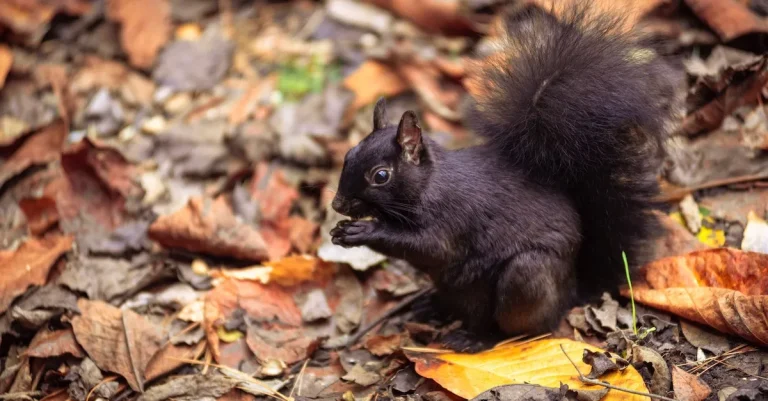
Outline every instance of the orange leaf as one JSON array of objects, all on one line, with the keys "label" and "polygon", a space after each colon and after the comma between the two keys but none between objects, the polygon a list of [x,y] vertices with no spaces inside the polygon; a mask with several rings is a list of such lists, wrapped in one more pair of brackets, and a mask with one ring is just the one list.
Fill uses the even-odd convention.
[{"label": "orange leaf", "polygon": [[51,268],[59,257],[71,249],[74,240],[71,236],[52,235],[40,239],[36,238],[30,238],[14,251],[0,251],[0,313],[5,312],[15,298],[24,293],[29,286],[45,284]]},{"label": "orange leaf", "polygon": [[10,70],[13,63],[13,55],[10,49],[7,45],[0,44],[0,89],[4,86],[5,80]]},{"label": "orange leaf", "polygon": [[[464,398],[470,399],[493,387],[508,384],[535,384],[547,387],[559,388],[561,383],[566,384],[573,389],[592,389],[580,381],[577,372],[563,352],[561,345],[577,365],[583,374],[587,374],[591,368],[581,361],[584,349],[603,352],[592,345],[567,339],[545,339],[537,341],[507,344],[487,351],[475,354],[435,353],[410,350],[406,349],[406,356],[416,364],[416,370],[420,375],[434,380],[443,387]],[[622,372],[614,372],[600,377],[600,381],[605,381],[615,386],[642,392],[648,392],[641,376],[633,367],[630,366]],[[646,400],[641,396],[612,390],[601,401],[636,400]]]},{"label": "orange leaf", "polygon": [[266,262],[265,265],[271,267],[270,279],[276,283],[283,286],[291,286],[308,281],[322,281],[333,274],[332,264],[323,261],[317,258],[306,255],[286,257],[275,261]]},{"label": "orange leaf", "polygon": [[55,200],[52,197],[45,196],[38,198],[24,198],[19,201],[19,207],[24,214],[27,220],[27,225],[31,234],[36,235],[42,234],[58,222],[59,218]]},{"label": "orange leaf", "polygon": [[748,295],[768,295],[768,255],[759,253],[741,251],[736,249],[720,248],[692,252],[682,256],[664,258],[646,265],[643,269],[647,283],[654,289],[661,289],[675,287],[711,287],[724,288],[738,291]]},{"label": "orange leaf", "polygon": [[[639,285],[634,291],[634,297],[636,301],[677,315],[692,321],[708,325],[724,333],[736,335],[757,344],[768,345],[768,255],[725,248],[719,248],[693,252],[683,256],[665,258],[646,265],[643,270],[648,285]],[[625,288],[622,292],[627,297],[629,293]]]},{"label": "orange leaf", "polygon": [[473,29],[471,21],[461,14],[461,2],[458,0],[423,0],[419,1],[405,0],[370,0],[368,1],[380,7],[388,9],[402,17],[407,19],[427,31],[436,33],[439,32],[447,34],[459,35],[472,33]]},{"label": "orange leaf", "polygon": [[204,201],[198,198],[191,198],[185,207],[170,215],[158,218],[149,228],[150,237],[165,247],[185,249],[190,251],[205,253],[212,255],[239,258],[249,260],[264,260],[268,258],[267,246],[261,234],[254,228],[237,220],[227,202],[222,196],[212,201]]},{"label": "orange leaf", "polygon": [[352,91],[355,95],[354,101],[350,104],[348,112],[354,113],[363,107],[372,103],[379,97],[383,96],[387,97],[396,95],[408,89],[407,83],[402,79],[398,73],[386,65],[376,61],[366,61],[361,65],[351,74],[345,78],[343,85]]},{"label": "orange leaf", "polygon": [[131,65],[139,68],[148,69],[152,66],[159,51],[171,37],[172,29],[170,12],[171,10],[167,0],[108,0],[106,14],[112,20],[121,24],[121,43],[128,56]]},{"label": "orange leaf", "polygon": [[691,10],[726,42],[749,33],[763,33],[768,32],[768,22],[754,14],[747,6],[747,2],[734,0],[684,0],[691,9]]},{"label": "orange leaf", "polygon": [[52,331],[47,328],[43,328],[36,334],[25,353],[28,356],[38,358],[49,358],[69,354],[77,358],[83,358],[85,355],[84,351],[76,341],[72,329],[68,328]]}]

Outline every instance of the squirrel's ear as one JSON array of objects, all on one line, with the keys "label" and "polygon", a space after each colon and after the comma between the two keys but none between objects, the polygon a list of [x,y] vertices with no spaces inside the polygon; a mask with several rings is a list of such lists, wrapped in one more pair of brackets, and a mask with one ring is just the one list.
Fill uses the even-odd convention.
[{"label": "squirrel's ear", "polygon": [[400,121],[397,132],[397,143],[401,146],[404,160],[416,165],[420,164],[423,151],[422,131],[415,113],[409,110],[404,113]]},{"label": "squirrel's ear", "polygon": [[377,102],[374,109],[373,120],[373,124],[374,130],[379,130],[384,128],[387,126],[386,101],[384,97],[381,97]]}]

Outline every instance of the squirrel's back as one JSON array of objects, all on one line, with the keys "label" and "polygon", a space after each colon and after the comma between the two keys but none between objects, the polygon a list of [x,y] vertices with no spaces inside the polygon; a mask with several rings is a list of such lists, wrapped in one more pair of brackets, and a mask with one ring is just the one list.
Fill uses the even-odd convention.
[{"label": "squirrel's back", "polygon": [[581,217],[583,238],[577,264],[579,285],[583,295],[593,295],[599,291],[616,289],[624,277],[622,250],[626,253],[633,267],[642,261],[647,244],[656,231],[656,222],[651,214],[652,200],[658,191],[656,175],[661,147],[673,110],[667,102],[674,97],[674,72],[650,50],[641,47],[627,31],[621,18],[594,14],[585,8],[574,8],[557,18],[543,12],[534,11],[507,21],[503,50],[483,62],[481,74],[473,82],[474,101],[470,121],[472,128],[487,139],[486,144],[533,180],[568,193]]}]

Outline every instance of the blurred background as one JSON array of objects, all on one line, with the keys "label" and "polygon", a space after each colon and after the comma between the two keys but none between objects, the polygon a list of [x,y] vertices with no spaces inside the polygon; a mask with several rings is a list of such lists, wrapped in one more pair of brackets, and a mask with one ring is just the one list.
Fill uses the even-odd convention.
[{"label": "blurred background", "polygon": [[[343,271],[321,286],[329,302],[318,313],[335,316],[324,334],[338,341],[418,290],[423,280],[406,266],[393,263],[375,271],[385,258],[366,249],[344,249],[330,244],[327,232],[341,218],[328,209],[346,151],[371,131],[373,102],[386,96],[393,121],[405,110],[415,110],[429,136],[451,149],[475,142],[463,122],[473,61],[491,55],[499,38],[493,25],[502,13],[518,13],[531,6],[559,12],[546,0],[291,0],[0,0],[0,353],[7,367],[0,377],[0,392],[56,389],[73,365],[86,372],[81,345],[106,375],[118,371],[113,383],[139,391],[149,381],[182,366],[181,362],[139,374],[112,352],[118,346],[96,342],[99,327],[122,327],[118,307],[140,312],[142,322],[187,335],[167,349],[148,345],[146,338],[133,340],[151,356],[160,350],[259,372],[265,377],[278,377],[306,357],[318,332],[299,331],[300,311],[291,305],[294,339],[288,345],[264,336],[234,311],[284,310],[286,303],[263,303],[275,296],[293,306],[293,291],[254,292],[271,274],[284,284],[317,280],[329,263]],[[630,28],[644,34],[644,43],[683,72],[679,87],[682,110],[661,174],[669,234],[659,246],[658,256],[721,245],[767,252],[768,170],[767,64],[768,2],[761,0],[618,0],[593,4],[626,13]],[[33,362],[21,356],[31,341],[50,341],[48,329],[69,341],[63,352],[80,357],[64,367],[46,362],[53,351],[37,349]],[[220,307],[217,314],[203,318],[203,299]],[[73,322],[76,344],[68,317],[77,311],[83,315]]]}]

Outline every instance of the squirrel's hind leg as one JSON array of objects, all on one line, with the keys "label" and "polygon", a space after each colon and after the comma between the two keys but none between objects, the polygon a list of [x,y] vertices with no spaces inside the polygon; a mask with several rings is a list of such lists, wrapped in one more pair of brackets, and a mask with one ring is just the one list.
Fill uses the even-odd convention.
[{"label": "squirrel's hind leg", "polygon": [[508,335],[526,334],[531,335],[540,334],[555,329],[565,311],[571,304],[575,296],[574,257],[570,255],[563,256],[555,252],[533,250],[515,256],[500,276],[497,286],[494,317],[500,329]]}]

